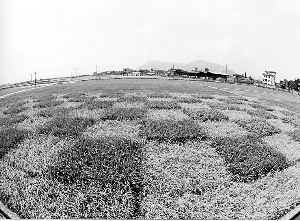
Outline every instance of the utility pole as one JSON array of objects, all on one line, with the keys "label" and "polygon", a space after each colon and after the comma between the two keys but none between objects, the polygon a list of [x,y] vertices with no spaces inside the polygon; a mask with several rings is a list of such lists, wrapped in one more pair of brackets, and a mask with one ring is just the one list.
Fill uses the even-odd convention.
[{"label": "utility pole", "polygon": [[97,74],[97,65],[96,67],[96,76]]},{"label": "utility pole", "polygon": [[75,67],[74,70],[74,76],[76,77]]},{"label": "utility pole", "polygon": [[35,73],[35,89],[36,87],[36,71]]},{"label": "utility pole", "polygon": [[226,76],[227,74],[227,63],[226,65]]},{"label": "utility pole", "polygon": [[31,81],[30,82],[32,88],[32,73],[31,75]]},{"label": "utility pole", "polygon": [[78,76],[77,70],[77,66],[76,69],[76,75]]}]

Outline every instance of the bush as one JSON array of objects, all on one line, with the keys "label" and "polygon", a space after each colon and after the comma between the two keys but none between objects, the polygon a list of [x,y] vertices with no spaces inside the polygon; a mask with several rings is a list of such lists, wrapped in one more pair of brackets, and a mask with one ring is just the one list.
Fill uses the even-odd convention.
[{"label": "bush", "polygon": [[149,140],[153,140],[171,142],[186,142],[187,140],[198,139],[202,139],[206,138],[206,135],[203,128],[202,128],[193,121],[191,120],[181,120],[177,121],[168,119],[159,121],[150,119],[147,119],[143,121],[140,133],[140,135],[144,137]]},{"label": "bush", "polygon": [[16,147],[26,136],[28,131],[19,129],[13,127],[9,127],[1,130],[0,131],[0,158],[1,158],[12,149]]},{"label": "bush", "polygon": [[248,182],[254,181],[271,172],[279,171],[284,169],[288,167],[289,165],[288,161],[284,155],[276,151],[270,147],[266,145],[259,139],[253,135],[247,135],[242,137],[234,138],[218,138],[214,139],[212,145],[216,150],[224,159],[227,165],[229,170],[233,175],[233,181]]},{"label": "bush", "polygon": [[21,122],[28,118],[26,115],[22,114],[20,115],[13,115],[1,118],[0,119],[0,126],[11,126],[13,125]]},{"label": "bush", "polygon": [[116,102],[114,101],[109,101],[103,100],[105,101],[94,100],[90,100],[88,101],[84,101],[86,102],[79,107],[82,108],[87,108],[91,110],[98,109],[108,108],[112,107],[112,105]]},{"label": "bush", "polygon": [[189,116],[194,120],[199,120],[204,122],[207,121],[221,121],[225,120],[225,121],[229,120],[229,117],[220,112],[219,110],[215,109],[209,109],[211,110],[205,109],[200,109],[194,110],[185,108],[184,110],[183,108],[183,112]]},{"label": "bush", "polygon": [[147,110],[145,108],[129,107],[127,108],[123,107],[120,107],[116,108],[112,108],[106,109],[101,118],[103,120],[132,120],[139,119],[143,118],[146,114]]},{"label": "bush", "polygon": [[175,101],[148,101],[146,104],[148,108],[159,109],[178,109],[182,107]]},{"label": "bush", "polygon": [[265,120],[257,118],[251,118],[253,119],[245,120],[240,120],[236,121],[237,124],[248,131],[256,134],[257,136],[262,137],[267,136],[271,136],[278,133],[281,133],[281,130],[274,126],[270,124]]},{"label": "bush", "polygon": [[118,97],[117,100],[119,102],[132,102],[130,103],[139,102],[146,102],[147,100],[147,98],[145,97],[132,96],[126,97],[122,96],[124,97]]},{"label": "bush", "polygon": [[10,114],[18,114],[28,109],[28,107],[15,106],[11,106],[13,107],[10,107],[7,109],[3,111],[3,114],[7,115]]},{"label": "bush", "polygon": [[63,103],[63,101],[51,100],[47,100],[39,102],[36,105],[35,103],[33,107],[36,108],[41,108],[54,107],[59,105]]},{"label": "bush", "polygon": [[75,118],[63,116],[58,116],[45,124],[45,125],[39,128],[38,131],[41,134],[51,134],[55,136],[62,137],[68,137],[75,138],[79,136],[87,127],[92,126],[95,122],[95,120],[90,118],[76,117]]}]

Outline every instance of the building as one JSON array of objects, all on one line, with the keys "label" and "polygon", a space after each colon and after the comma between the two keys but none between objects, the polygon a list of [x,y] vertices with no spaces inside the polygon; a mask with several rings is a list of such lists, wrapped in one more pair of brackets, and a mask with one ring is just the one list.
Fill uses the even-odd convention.
[{"label": "building", "polygon": [[265,84],[269,86],[275,86],[275,78],[276,72],[272,71],[266,71],[262,74],[263,76],[262,82]]},{"label": "building", "polygon": [[132,71],[132,72],[127,75],[129,76],[141,76],[141,72],[139,71]]}]

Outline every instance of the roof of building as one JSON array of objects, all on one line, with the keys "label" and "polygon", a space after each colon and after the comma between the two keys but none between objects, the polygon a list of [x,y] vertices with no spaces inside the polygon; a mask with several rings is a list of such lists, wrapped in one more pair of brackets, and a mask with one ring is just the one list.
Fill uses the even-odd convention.
[{"label": "roof of building", "polygon": [[275,78],[275,74],[273,73],[264,73],[261,75],[268,76],[274,76]]}]

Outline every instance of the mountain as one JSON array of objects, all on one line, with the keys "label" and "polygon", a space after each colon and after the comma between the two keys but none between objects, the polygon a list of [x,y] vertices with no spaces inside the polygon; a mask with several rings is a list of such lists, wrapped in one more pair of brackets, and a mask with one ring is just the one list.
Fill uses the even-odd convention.
[{"label": "mountain", "polygon": [[[205,70],[205,68],[209,68],[210,71],[220,73],[218,72],[225,73],[226,73],[226,67],[222,65],[201,60],[196,60],[192,62],[187,64],[183,63],[167,62],[151,60],[150,60],[146,62],[146,63],[136,69],[147,69],[156,68],[164,70],[167,70],[173,67],[178,68],[178,67],[184,70],[194,70],[196,66],[200,72]],[[235,72],[233,70],[229,69],[228,68],[227,73],[235,74]]]},{"label": "mountain", "polygon": [[[222,65],[215,63],[213,63],[201,60],[196,60],[183,66],[183,69],[186,70],[194,70],[196,66],[197,67],[199,71],[203,70],[204,72],[205,68],[209,68],[209,71],[213,72],[217,72],[217,73],[221,72],[222,73],[226,73],[226,67]],[[236,73],[232,70],[231,69],[227,69],[227,73],[235,74]]]},{"label": "mountain", "polygon": [[148,61],[144,64],[136,69],[139,69],[137,70],[142,69],[146,69],[157,68],[163,70],[167,70],[173,67],[173,64],[175,68],[182,68],[187,64],[183,63],[167,62],[151,60]]}]

